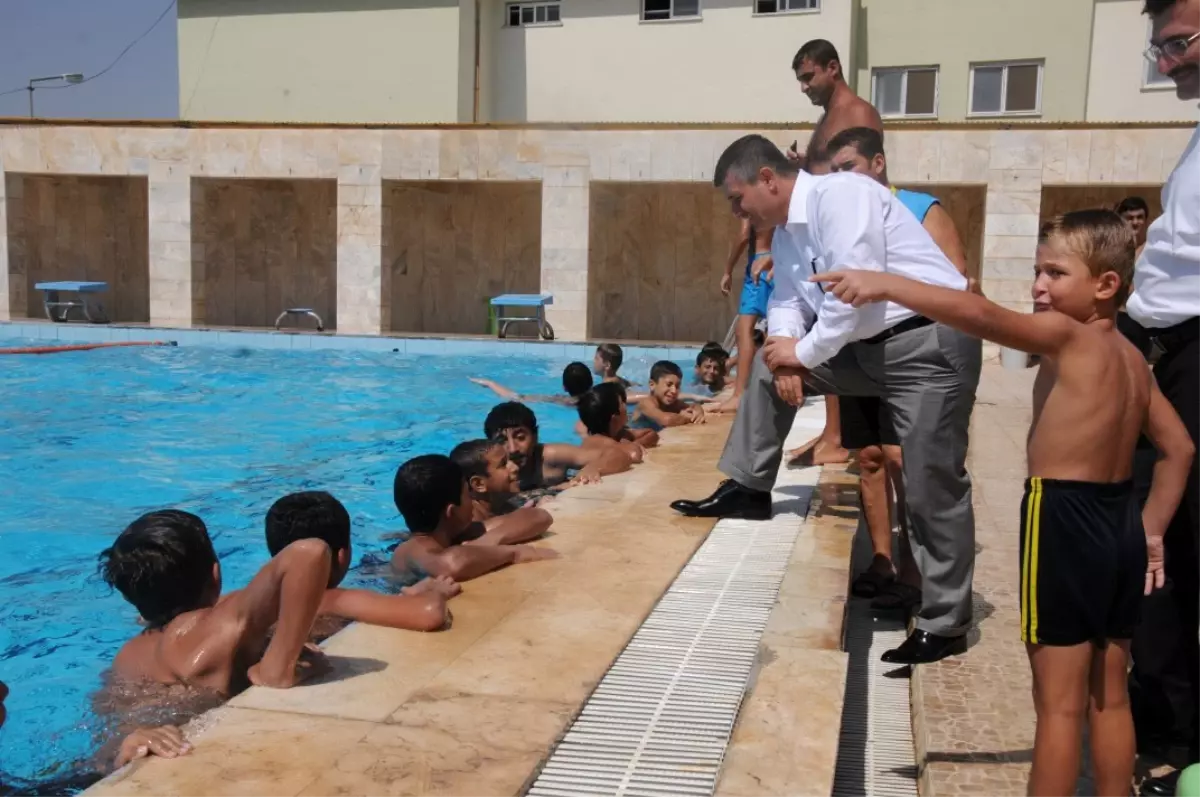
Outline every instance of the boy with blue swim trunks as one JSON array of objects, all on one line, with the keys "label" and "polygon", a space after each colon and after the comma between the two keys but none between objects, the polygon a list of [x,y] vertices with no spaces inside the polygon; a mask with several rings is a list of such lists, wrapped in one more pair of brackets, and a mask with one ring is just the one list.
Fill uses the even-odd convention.
[{"label": "boy with blue swim trunks", "polygon": [[731,250],[720,285],[722,294],[728,296],[731,290],[733,270],[743,252],[748,253],[740,297],[738,316],[736,322],[736,341],[739,354],[737,373],[733,396],[713,410],[718,412],[735,410],[748,381],[751,363],[754,355],[753,332],[760,319],[765,319],[767,305],[774,286],[772,275],[771,244],[774,229],[757,230],[751,226],[748,220],[743,220],[740,235]]}]

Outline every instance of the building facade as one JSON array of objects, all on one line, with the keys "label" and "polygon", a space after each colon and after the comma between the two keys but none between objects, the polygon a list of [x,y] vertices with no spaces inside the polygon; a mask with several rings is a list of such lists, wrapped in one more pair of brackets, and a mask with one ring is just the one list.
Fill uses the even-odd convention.
[{"label": "building facade", "polygon": [[600,123],[809,122],[818,112],[799,91],[789,65],[794,52],[807,40],[824,37],[838,47],[850,84],[888,119],[938,121],[1093,122],[1185,120],[1192,116],[1142,54],[1150,31],[1139,0],[773,0],[255,0],[179,0],[180,117],[191,120],[333,123]]}]

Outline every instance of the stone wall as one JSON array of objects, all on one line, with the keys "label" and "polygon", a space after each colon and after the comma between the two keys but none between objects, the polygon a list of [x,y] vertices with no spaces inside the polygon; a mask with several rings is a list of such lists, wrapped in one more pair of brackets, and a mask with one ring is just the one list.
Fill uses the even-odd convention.
[{"label": "stone wall", "polygon": [[[540,181],[540,286],[556,295],[548,314],[561,339],[578,339],[588,335],[591,279],[589,249],[591,182],[709,182],[717,155],[734,138],[756,130],[710,127],[693,129],[427,128],[394,129],[24,125],[16,122],[0,125],[0,169],[27,174],[113,175],[146,177],[149,187],[148,226],[150,323],[184,327],[198,323],[196,277],[192,248],[192,177],[336,180],[336,313],[340,332],[381,333],[392,327],[394,293],[391,267],[384,268],[384,181]],[[968,185],[985,188],[981,278],[987,295],[1014,308],[1028,309],[1029,262],[1034,251],[1044,186],[1157,185],[1170,173],[1191,132],[1182,126],[1090,127],[956,125],[952,126],[898,126],[887,131],[890,177],[897,183],[938,193],[938,185]],[[10,232],[0,232],[0,314],[10,313]],[[783,146],[807,139],[810,131],[780,127],[758,130]],[[718,311],[722,302],[714,287],[709,312]]]}]

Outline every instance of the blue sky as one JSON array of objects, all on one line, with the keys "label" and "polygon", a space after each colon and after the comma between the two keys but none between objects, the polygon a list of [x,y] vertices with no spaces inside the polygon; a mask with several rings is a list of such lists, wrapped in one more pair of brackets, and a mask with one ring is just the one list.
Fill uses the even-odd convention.
[{"label": "blue sky", "polygon": [[[25,87],[31,77],[76,72],[91,76],[108,66],[128,44],[144,32],[166,8],[170,0],[0,0],[0,92]],[[34,96],[37,116],[85,118],[174,118],[178,116],[178,78],[176,16],[173,7],[159,25],[130,51],[110,72],[88,83],[62,90],[37,90]],[[28,115],[28,91],[0,96],[0,117]]]}]

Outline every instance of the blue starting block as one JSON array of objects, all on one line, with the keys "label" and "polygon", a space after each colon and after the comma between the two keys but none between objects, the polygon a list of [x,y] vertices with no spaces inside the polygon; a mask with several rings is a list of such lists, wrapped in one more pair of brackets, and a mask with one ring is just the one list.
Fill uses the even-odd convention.
[{"label": "blue starting block", "polygon": [[[548,293],[540,294],[506,294],[494,297],[490,301],[490,306],[497,309],[497,334],[499,338],[505,338],[509,324],[518,323],[536,323],[540,338],[546,340],[554,340],[554,332],[550,324],[545,321],[545,307],[553,303],[553,295]],[[525,308],[533,310],[532,314],[520,315],[505,315],[505,308]]]},{"label": "blue starting block", "polygon": [[[37,282],[34,288],[44,292],[44,307],[48,319],[54,322],[68,322],[71,310],[79,310],[86,321],[93,323],[108,323],[108,319],[104,312],[102,304],[92,295],[106,292],[109,285],[105,282],[71,281]],[[79,299],[61,299],[59,293],[73,293],[79,295]]]}]

